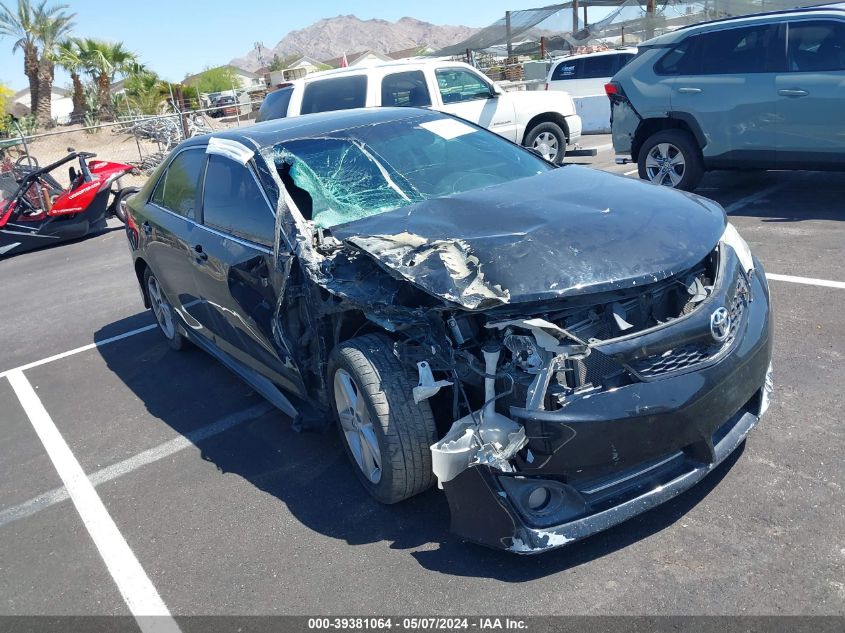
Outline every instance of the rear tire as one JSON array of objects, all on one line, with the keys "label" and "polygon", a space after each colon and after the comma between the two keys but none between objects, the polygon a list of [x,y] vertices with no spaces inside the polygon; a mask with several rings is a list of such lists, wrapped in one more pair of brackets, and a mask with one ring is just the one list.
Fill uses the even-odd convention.
[{"label": "rear tire", "polygon": [[638,157],[638,172],[640,178],[658,184],[686,191],[693,191],[699,183],[704,172],[700,148],[692,135],[683,130],[672,129],[660,131],[649,137],[641,147]]},{"label": "rear tire", "polygon": [[548,161],[559,165],[563,163],[565,158],[567,142],[566,135],[561,127],[555,123],[547,121],[536,124],[526,135],[524,146],[539,153]]},{"label": "rear tire", "polygon": [[425,401],[418,404],[413,401],[412,389],[418,382],[393,354],[391,340],[384,335],[370,334],[349,340],[337,345],[330,355],[328,374],[332,403],[344,448],[361,483],[374,498],[385,504],[394,504],[428,489],[436,481],[432,471],[430,446],[436,441],[436,427],[429,403]]},{"label": "rear tire", "polygon": [[146,268],[144,274],[144,282],[145,290],[158,325],[168,344],[174,351],[180,351],[185,348],[187,340],[180,332],[180,327],[175,312],[167,299],[156,278],[150,269]]}]

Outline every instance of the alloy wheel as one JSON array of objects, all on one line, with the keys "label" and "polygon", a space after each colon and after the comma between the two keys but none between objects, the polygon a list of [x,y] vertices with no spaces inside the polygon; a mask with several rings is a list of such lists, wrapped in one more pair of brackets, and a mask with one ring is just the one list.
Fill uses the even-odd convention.
[{"label": "alloy wheel", "polygon": [[686,162],[683,154],[678,147],[670,143],[657,143],[648,153],[646,160],[646,172],[649,180],[657,184],[675,187],[682,181],[686,168]]},{"label": "alloy wheel", "polygon": [[171,306],[163,294],[155,276],[150,276],[147,285],[150,302],[157,321],[164,334],[168,339],[172,339],[175,334],[175,327],[173,319]]},{"label": "alloy wheel", "polygon": [[532,146],[533,149],[543,156],[544,159],[550,162],[554,162],[557,157],[559,149],[558,140],[555,135],[549,132],[541,132],[535,139]]},{"label": "alloy wheel", "polygon": [[358,467],[371,483],[376,484],[381,480],[381,456],[377,436],[367,406],[366,397],[348,372],[339,368],[334,375],[334,385],[335,403],[344,437]]}]

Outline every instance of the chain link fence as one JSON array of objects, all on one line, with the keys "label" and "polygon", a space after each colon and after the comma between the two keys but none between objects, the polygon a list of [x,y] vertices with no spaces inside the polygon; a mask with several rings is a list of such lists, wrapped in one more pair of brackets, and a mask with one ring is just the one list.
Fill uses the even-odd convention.
[{"label": "chain link fence", "polygon": [[[130,164],[138,167],[138,173],[121,178],[122,186],[133,185],[140,186],[174,147],[186,138],[241,126],[251,125],[254,121],[261,101],[234,104],[223,108],[216,107],[169,113],[164,115],[123,117],[115,122],[91,126],[71,125],[58,130],[23,137],[15,136],[0,140],[0,162],[27,164],[24,141],[37,165],[43,166],[58,160],[68,154],[68,148],[95,153],[99,159]],[[55,173],[54,176],[62,183],[67,184],[67,174]]]}]

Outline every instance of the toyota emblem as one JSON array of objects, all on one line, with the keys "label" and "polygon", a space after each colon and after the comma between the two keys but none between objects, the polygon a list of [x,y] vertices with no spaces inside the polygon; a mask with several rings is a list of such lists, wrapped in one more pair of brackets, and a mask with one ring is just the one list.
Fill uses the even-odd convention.
[{"label": "toyota emblem", "polygon": [[716,342],[723,342],[729,335],[731,327],[731,317],[727,307],[720,307],[711,314],[710,321],[710,328],[712,336]]}]

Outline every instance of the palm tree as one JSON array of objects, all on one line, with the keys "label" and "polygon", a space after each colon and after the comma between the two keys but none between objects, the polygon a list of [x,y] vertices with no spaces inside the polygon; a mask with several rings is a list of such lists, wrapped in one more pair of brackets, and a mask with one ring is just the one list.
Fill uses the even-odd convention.
[{"label": "palm tree", "polygon": [[84,45],[86,52],[86,65],[88,70],[95,82],[98,94],[99,110],[99,117],[102,121],[111,119],[113,114],[111,105],[110,88],[117,74],[127,74],[138,68],[138,62],[136,54],[124,48],[121,42],[114,43],[90,38],[85,38]]},{"label": "palm tree", "polygon": [[87,69],[87,62],[86,57],[88,53],[84,46],[84,41],[77,38],[69,38],[59,43],[56,49],[55,61],[70,74],[73,87],[73,111],[71,115],[71,121],[75,123],[80,121],[84,118],[86,109],[85,98],[85,90],[80,74]]},{"label": "palm tree", "polygon": [[38,90],[35,116],[40,124],[50,124],[52,120],[51,110],[52,94],[52,88],[54,77],[56,48],[63,39],[67,38],[73,28],[72,15],[58,12],[51,15],[42,12],[36,24],[38,40],[40,44],[42,53],[38,65]]},{"label": "palm tree", "polygon": [[18,0],[15,11],[0,2],[0,37],[7,36],[14,38],[13,52],[22,49],[24,56],[24,71],[28,79],[31,99],[30,106],[31,112],[39,117],[42,122],[49,123],[53,72],[52,51],[57,42],[69,33],[74,15],[66,13],[67,5],[47,5],[47,0],[34,3],[30,0]]}]

